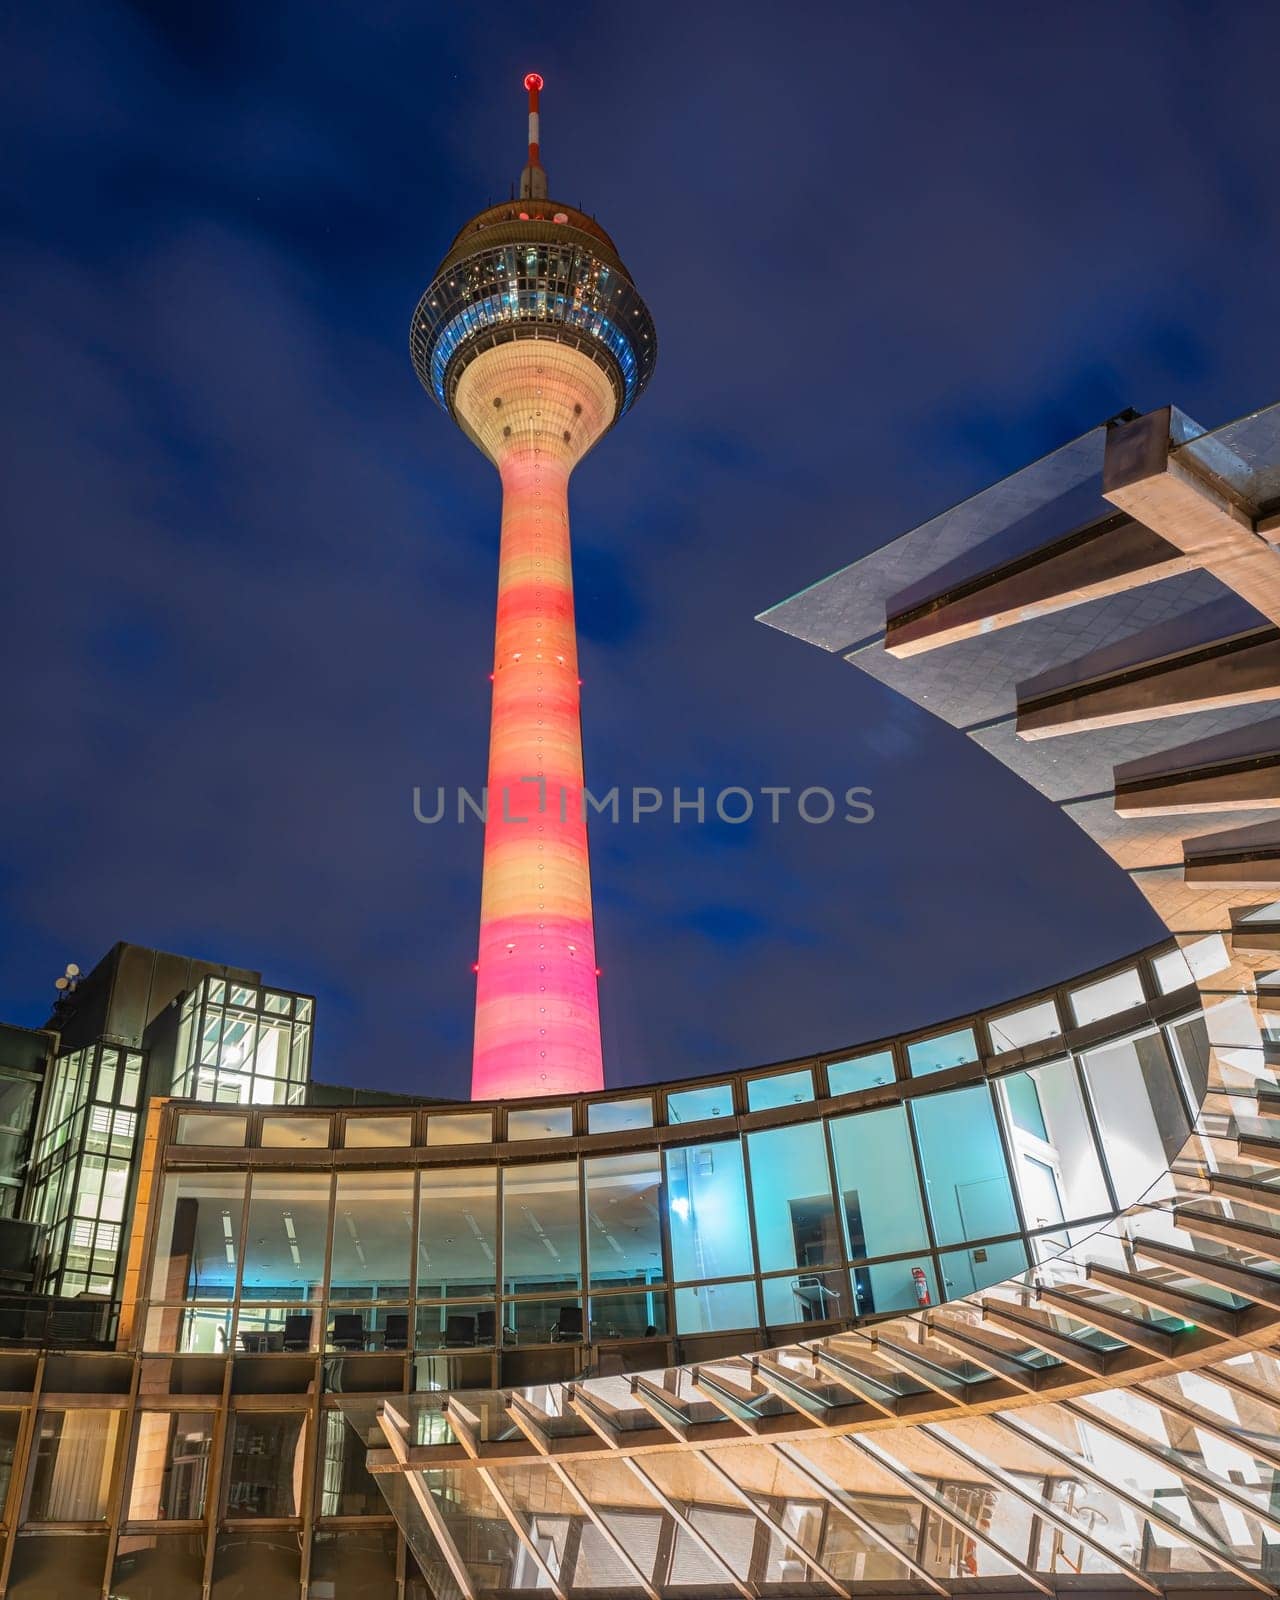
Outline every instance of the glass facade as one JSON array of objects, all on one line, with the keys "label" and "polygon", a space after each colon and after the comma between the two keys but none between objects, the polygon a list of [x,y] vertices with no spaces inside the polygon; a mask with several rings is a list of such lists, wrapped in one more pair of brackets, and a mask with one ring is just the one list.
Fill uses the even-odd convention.
[{"label": "glass facade", "polygon": [[114,1291],[125,1229],[124,1218],[135,1158],[145,1057],[140,1052],[100,1043],[61,1055],[53,1063],[30,1174],[26,1216],[48,1229],[44,1283],[47,1292],[65,1296],[88,1294],[110,1296]]},{"label": "glass facade", "polygon": [[656,339],[650,314],[625,272],[601,259],[593,250],[566,237],[563,243],[530,242],[480,250],[441,272],[420,301],[412,323],[411,348],[419,378],[443,407],[449,407],[451,365],[459,352],[505,336],[536,334],[541,328],[563,341],[573,341],[617,375],[620,388],[619,414],[627,410],[648,379],[656,359]]},{"label": "glass facade", "polygon": [[176,1096],[221,1104],[298,1104],[304,1099],[309,1076],[314,1003],[310,997],[207,976],[185,1000],[181,1013],[172,1093]]},{"label": "glass facade", "polygon": [[[512,1110],[495,1146],[469,1144],[470,1122],[491,1112],[401,1113],[393,1133],[384,1112],[258,1111],[246,1119],[253,1164],[200,1170],[202,1150],[232,1147],[245,1139],[243,1111],[201,1111],[200,1143],[190,1142],[190,1112],[173,1108],[174,1142],[155,1202],[155,1241],[141,1328],[150,1353],[479,1353],[486,1382],[498,1382],[528,1349],[692,1338],[737,1329],[849,1323],[959,1296],[1055,1254],[1152,1189],[1189,1133],[1182,1064],[1204,1058],[1203,1022],[1182,1015],[1074,1054],[1051,1036],[1039,1064],[1000,1071],[969,1063],[970,1082],[900,1080],[896,1101],[830,1113],[812,1094],[812,1069],[765,1074],[756,1112],[736,1112],[715,1138],[658,1142],[646,1123],[607,1130],[625,1148],[563,1154],[577,1118],[594,1103]],[[557,1128],[556,1153],[512,1154],[511,1122],[523,1130],[530,1116],[538,1138]],[[949,1060],[977,1043],[969,1027],[940,1036]],[[734,1104],[733,1085],[710,1086],[707,1098]],[[677,1115],[696,1091],[680,1088],[667,1095]],[[220,1118],[236,1126],[223,1140],[203,1126]],[[299,1150],[321,1166],[287,1165]],[[430,1144],[443,1115],[448,1141]],[[429,1363],[419,1380],[437,1381]]]}]

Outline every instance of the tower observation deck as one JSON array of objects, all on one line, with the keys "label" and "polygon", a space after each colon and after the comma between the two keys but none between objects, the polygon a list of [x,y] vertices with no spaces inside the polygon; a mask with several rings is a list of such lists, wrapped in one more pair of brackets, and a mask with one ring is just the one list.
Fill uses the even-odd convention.
[{"label": "tower observation deck", "polygon": [[650,378],[657,355],[653,321],[607,233],[587,214],[549,198],[540,153],[539,98],[543,79],[532,73],[524,80],[529,96],[529,152],[518,199],[483,211],[461,229],[414,313],[409,347],[420,381],[500,472],[502,509],[472,1085],[474,1098],[582,1092],[603,1087],[596,957],[589,868],[568,509],[568,480],[575,465],[629,408]]}]

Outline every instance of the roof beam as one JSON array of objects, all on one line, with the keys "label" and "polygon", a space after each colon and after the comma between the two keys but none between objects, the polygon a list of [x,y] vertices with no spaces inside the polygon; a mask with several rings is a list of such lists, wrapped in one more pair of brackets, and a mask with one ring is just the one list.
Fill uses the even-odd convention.
[{"label": "roof beam", "polygon": [[1138,1274],[1132,1274],[1092,1261],[1086,1267],[1086,1278],[1153,1308],[1166,1311],[1193,1324],[1233,1338],[1237,1333],[1241,1314],[1217,1303],[1185,1292],[1175,1287]]},{"label": "roof beam", "polygon": [[906,658],[1192,570],[1194,563],[1183,552],[1123,512],[1111,512],[1030,553],[997,566],[978,576],[940,591],[927,601],[889,613],[884,650],[895,657]]},{"label": "roof beam", "polygon": [[1175,442],[1171,437],[1172,408],[1166,407],[1108,429],[1103,462],[1103,495],[1113,506],[1140,521],[1199,567],[1209,572],[1275,624],[1280,624],[1280,556],[1256,526],[1256,509],[1233,503],[1224,492],[1194,468],[1195,440]]},{"label": "roof beam", "polygon": [[1016,732],[1023,740],[1037,740],[1193,713],[1280,700],[1280,630],[1267,626],[1075,682],[1064,687],[1018,699]]},{"label": "roof beam", "polygon": [[1208,812],[1254,811],[1280,805],[1280,752],[1269,752],[1233,760],[1198,766],[1119,783],[1115,787],[1115,811],[1123,818],[1171,816]]}]

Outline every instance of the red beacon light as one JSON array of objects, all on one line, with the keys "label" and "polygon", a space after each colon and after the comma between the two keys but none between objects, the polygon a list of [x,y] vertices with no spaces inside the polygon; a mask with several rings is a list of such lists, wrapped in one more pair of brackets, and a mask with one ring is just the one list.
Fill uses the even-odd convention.
[{"label": "red beacon light", "polygon": [[524,87],[527,91],[540,91],[544,86],[544,80],[541,75],[535,72],[530,72],[525,77],[523,81]]}]

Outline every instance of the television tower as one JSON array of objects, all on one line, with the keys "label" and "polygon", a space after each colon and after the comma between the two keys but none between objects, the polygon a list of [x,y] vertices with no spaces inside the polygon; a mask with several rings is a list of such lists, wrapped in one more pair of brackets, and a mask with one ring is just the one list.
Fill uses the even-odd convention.
[{"label": "television tower", "polygon": [[524,78],[529,98],[529,145],[517,199],[481,212],[462,228],[414,313],[409,343],[419,380],[498,470],[503,490],[472,1084],[473,1099],[591,1091],[603,1086],[596,959],[583,783],[580,701],[568,514],[568,480],[575,465],[630,407],[651,376],[657,353],[653,322],[610,238],[591,216],[549,198],[540,152],[539,74]]}]

